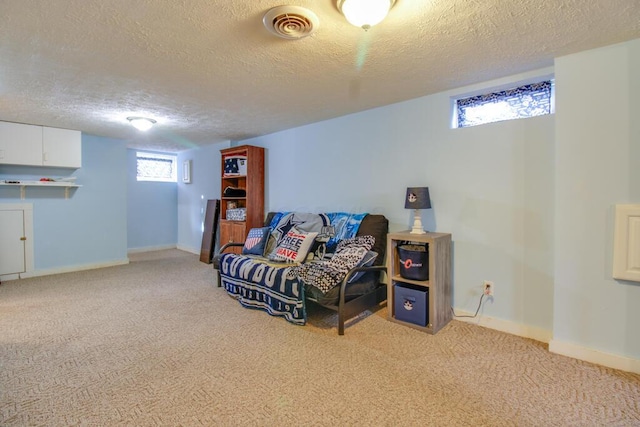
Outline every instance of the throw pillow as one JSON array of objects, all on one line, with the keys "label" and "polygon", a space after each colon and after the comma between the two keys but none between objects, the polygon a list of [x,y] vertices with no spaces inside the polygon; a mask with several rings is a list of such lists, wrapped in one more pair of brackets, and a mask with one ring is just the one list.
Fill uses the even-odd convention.
[{"label": "throw pillow", "polygon": [[270,228],[268,227],[262,227],[260,228],[252,228],[249,232],[245,241],[244,246],[242,250],[242,254],[247,255],[263,255],[264,249],[269,236]]},{"label": "throw pillow", "polygon": [[307,233],[292,227],[277,246],[275,252],[269,256],[269,259],[273,261],[300,262],[304,261],[318,233],[314,232]]},{"label": "throw pillow", "polygon": [[295,226],[297,230],[305,232],[320,232],[323,225],[329,224],[329,221],[325,214],[317,214],[301,212],[278,212],[273,215],[270,223],[271,231],[264,254],[265,257],[269,258],[274,255],[277,247],[290,229]]}]

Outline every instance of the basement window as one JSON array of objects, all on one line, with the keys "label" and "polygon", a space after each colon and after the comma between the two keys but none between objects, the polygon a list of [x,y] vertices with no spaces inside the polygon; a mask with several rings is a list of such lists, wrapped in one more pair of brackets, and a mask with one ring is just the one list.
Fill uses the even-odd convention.
[{"label": "basement window", "polygon": [[539,116],[554,113],[554,83],[552,79],[540,82],[522,85],[514,88],[455,100],[454,117],[454,127],[461,128],[502,121]]},{"label": "basement window", "polygon": [[175,182],[177,182],[177,156],[168,154],[161,154],[146,152],[137,152],[137,181]]}]

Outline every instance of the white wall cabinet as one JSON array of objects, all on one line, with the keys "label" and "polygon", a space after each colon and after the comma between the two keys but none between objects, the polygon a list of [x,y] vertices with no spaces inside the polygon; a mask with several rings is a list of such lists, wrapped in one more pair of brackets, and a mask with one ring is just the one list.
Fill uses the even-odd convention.
[{"label": "white wall cabinet", "polygon": [[81,132],[79,131],[5,122],[0,122],[0,164],[76,168],[81,168]]},{"label": "white wall cabinet", "polygon": [[80,131],[46,127],[43,127],[42,152],[43,152],[42,161],[43,166],[48,166],[77,168],[81,168],[81,135]]},{"label": "white wall cabinet", "polygon": [[19,165],[42,165],[42,148],[43,126],[28,125],[6,122],[0,122],[0,163]]}]

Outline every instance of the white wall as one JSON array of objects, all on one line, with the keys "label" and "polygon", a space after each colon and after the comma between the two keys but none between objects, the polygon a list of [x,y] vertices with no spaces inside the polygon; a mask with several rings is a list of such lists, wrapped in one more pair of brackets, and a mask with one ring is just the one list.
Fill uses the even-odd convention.
[{"label": "white wall", "polygon": [[[484,315],[497,319],[526,335],[548,340],[553,326],[553,307],[554,117],[550,116],[498,123],[468,129],[450,129],[450,96],[471,91],[479,87],[466,87],[457,91],[438,94],[248,140],[241,142],[266,147],[266,210],[344,211],[382,213],[389,218],[391,231],[409,229],[412,213],[404,209],[405,189],[409,186],[429,186],[433,209],[424,212],[423,222],[428,230],[452,233],[454,245],[454,303],[457,310],[474,311],[480,297],[482,280],[495,281],[496,293],[494,302],[485,304]],[[496,86],[553,71],[545,70],[488,83],[484,86]]]},{"label": "white wall", "polygon": [[640,284],[612,280],[613,206],[619,203],[640,203],[640,107],[636,101],[640,96],[640,39],[633,41],[556,59],[557,106],[556,123],[556,169],[555,282],[554,339],[551,350],[578,357],[585,354],[597,361],[599,351],[637,360],[624,361],[620,367],[640,369],[640,333],[636,330],[640,322]]}]

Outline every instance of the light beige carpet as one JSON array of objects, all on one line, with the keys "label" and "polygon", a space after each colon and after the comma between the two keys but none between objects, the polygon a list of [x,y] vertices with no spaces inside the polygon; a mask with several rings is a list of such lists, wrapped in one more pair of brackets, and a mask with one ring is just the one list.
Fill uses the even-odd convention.
[{"label": "light beige carpet", "polygon": [[625,426],[640,425],[640,376],[586,363],[549,353],[544,344],[454,320],[433,336],[386,320],[386,307],[348,323],[345,336],[337,336],[334,313],[316,306],[310,307],[309,324],[300,327],[258,311],[245,309],[216,285],[211,266],[198,262],[198,256],[174,250],[134,255],[130,265],[7,282],[0,285],[0,426],[117,426],[259,426],[264,425],[365,426],[484,426]]}]

